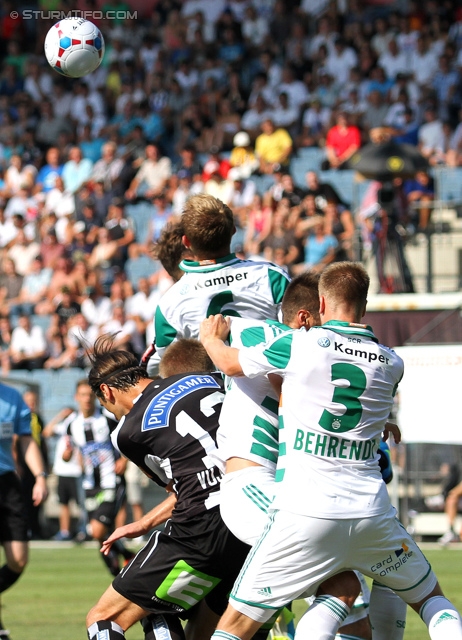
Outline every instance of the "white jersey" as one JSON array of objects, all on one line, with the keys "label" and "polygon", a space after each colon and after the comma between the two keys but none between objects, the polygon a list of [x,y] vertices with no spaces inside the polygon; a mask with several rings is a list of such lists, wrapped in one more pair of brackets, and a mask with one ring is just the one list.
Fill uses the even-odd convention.
[{"label": "white jersey", "polygon": [[[227,379],[226,393],[219,421],[219,428],[217,434],[218,455],[222,469],[227,459],[237,457],[252,461],[275,471],[278,454],[278,409],[279,399],[265,375],[252,380],[242,377]],[[290,329],[274,320],[260,321],[233,317],[231,325],[230,342],[232,346],[237,348],[248,347],[268,342]]]},{"label": "white jersey", "polygon": [[107,419],[97,408],[92,416],[85,418],[80,412],[68,423],[67,434],[71,439],[73,445],[78,447],[82,454],[84,470],[83,481],[83,489],[88,490],[115,489],[117,484],[117,477],[115,471],[115,451],[110,438],[110,431]]},{"label": "white jersey", "polygon": [[392,350],[379,344],[369,326],[331,321],[320,327],[286,333],[265,346],[240,349],[239,359],[245,375],[252,377],[273,372],[283,376],[282,397],[280,411],[279,452],[273,508],[320,518],[353,518],[368,517],[387,512],[390,505],[388,494],[380,472],[377,452],[383,429],[392,408],[394,393],[403,374],[403,361]]},{"label": "white jersey", "polygon": [[54,436],[60,436],[56,444],[55,454],[52,471],[56,476],[81,478],[82,472],[82,467],[81,460],[78,449],[74,449],[71,457],[69,461],[64,461],[62,457],[66,447],[66,443],[68,438],[67,433],[68,425],[78,416],[77,412],[73,412],[63,421],[54,427]]},{"label": "white jersey", "polygon": [[160,356],[168,345],[177,338],[198,338],[200,322],[210,315],[221,313],[226,315],[259,319],[277,319],[283,295],[289,283],[289,276],[282,268],[267,262],[259,262],[239,259],[233,253],[223,258],[198,262],[185,260],[179,265],[186,274],[166,292],[160,300],[155,315],[155,338],[156,350]]}]

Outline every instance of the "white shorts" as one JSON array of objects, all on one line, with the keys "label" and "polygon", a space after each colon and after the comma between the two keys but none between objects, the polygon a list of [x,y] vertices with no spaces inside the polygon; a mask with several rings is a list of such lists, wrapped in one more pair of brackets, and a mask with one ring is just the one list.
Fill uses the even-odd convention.
[{"label": "white shorts", "polygon": [[220,484],[220,511],[222,518],[226,525],[238,539],[252,546],[261,535],[268,520],[268,511],[274,496],[274,471],[262,466],[253,466],[225,474]]},{"label": "white shorts", "polygon": [[[224,522],[236,537],[252,546],[260,537],[268,521],[270,505],[273,497],[274,487],[274,472],[262,466],[253,466],[225,474],[220,485],[220,512]],[[365,617],[368,613],[370,598],[370,590],[364,578],[357,571],[357,576],[361,585],[361,592],[355,602],[344,624],[350,624]]]},{"label": "white shorts", "polygon": [[313,595],[324,580],[344,570],[354,569],[393,589],[408,603],[418,602],[432,591],[438,581],[428,562],[414,541],[395,517],[395,510],[392,506],[387,514],[360,519],[329,520],[309,517],[282,511],[271,511],[267,525],[262,535],[252,549],[236,581],[229,600],[234,608],[256,621],[265,622],[274,612],[293,600]]}]

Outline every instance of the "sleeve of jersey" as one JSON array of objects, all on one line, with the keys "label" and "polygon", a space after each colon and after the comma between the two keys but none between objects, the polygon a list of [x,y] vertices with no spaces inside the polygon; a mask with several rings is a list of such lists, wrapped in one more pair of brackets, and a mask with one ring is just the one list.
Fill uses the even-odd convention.
[{"label": "sleeve of jersey", "polygon": [[269,267],[268,273],[270,284],[273,300],[275,304],[281,304],[283,296],[290,282],[290,278],[284,271]]},{"label": "sleeve of jersey", "polygon": [[275,339],[271,342],[265,345],[240,349],[239,352],[239,361],[245,376],[251,378],[269,373],[278,373],[283,375],[290,359],[292,347],[293,333],[289,333]]},{"label": "sleeve of jersey", "polygon": [[155,313],[154,323],[155,337],[155,344],[158,352],[162,349],[164,349],[174,341],[177,335],[177,331],[167,320],[159,305]]},{"label": "sleeve of jersey", "polygon": [[16,416],[15,433],[18,435],[31,435],[31,413],[29,408],[24,401],[20,397],[18,404]]}]

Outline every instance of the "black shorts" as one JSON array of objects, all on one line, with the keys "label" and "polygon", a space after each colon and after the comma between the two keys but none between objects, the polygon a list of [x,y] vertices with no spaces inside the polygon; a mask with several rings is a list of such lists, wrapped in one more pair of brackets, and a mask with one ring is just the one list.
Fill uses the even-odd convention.
[{"label": "black shorts", "polygon": [[57,491],[59,503],[63,505],[68,505],[70,501],[74,501],[75,503],[79,504],[79,492],[78,485],[79,479],[74,477],[68,477],[58,476],[58,484]]},{"label": "black shorts", "polygon": [[4,474],[0,475],[0,542],[18,541],[23,542],[28,541],[27,520],[22,491],[21,482],[16,473],[9,472]]},{"label": "black shorts", "polygon": [[125,500],[126,493],[125,486],[125,482],[121,481],[115,489],[108,489],[90,490],[85,492],[85,508],[87,512],[89,520],[97,520],[110,529],[114,526],[115,519],[117,514]]},{"label": "black shorts", "polygon": [[148,542],[114,580],[112,586],[121,595],[148,611],[161,614],[184,614],[199,602],[204,599],[211,610],[218,615],[222,614],[226,608],[230,591],[248,553],[250,547],[239,540],[229,531],[220,516],[219,509],[215,508],[198,516],[187,523],[168,522],[164,531],[155,531]]}]

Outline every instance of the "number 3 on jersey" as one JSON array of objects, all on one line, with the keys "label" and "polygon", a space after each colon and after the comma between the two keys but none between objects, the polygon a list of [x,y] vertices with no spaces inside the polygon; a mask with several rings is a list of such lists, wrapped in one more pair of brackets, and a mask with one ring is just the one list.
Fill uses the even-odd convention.
[{"label": "number 3 on jersey", "polygon": [[335,415],[327,409],[324,410],[318,424],[327,431],[335,433],[341,433],[349,431],[353,429],[359,424],[362,414],[362,406],[359,399],[365,390],[367,381],[364,373],[358,366],[346,363],[338,363],[331,366],[331,381],[345,380],[350,384],[347,386],[336,386],[331,402],[345,406],[345,412],[340,415]]}]

